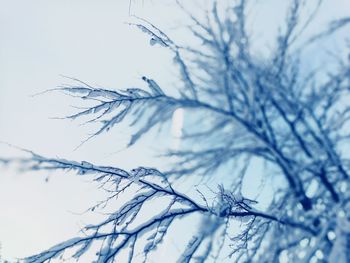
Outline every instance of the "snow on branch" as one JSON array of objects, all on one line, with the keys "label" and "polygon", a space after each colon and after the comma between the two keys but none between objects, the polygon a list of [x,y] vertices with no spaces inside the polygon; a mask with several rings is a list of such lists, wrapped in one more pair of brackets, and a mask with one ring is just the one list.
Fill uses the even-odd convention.
[{"label": "snow on branch", "polygon": [[[219,187],[215,201],[211,204],[199,202],[174,189],[164,175],[156,169],[141,167],[134,169],[129,172],[118,168],[107,166],[98,166],[85,161],[79,162],[56,158],[52,159],[27,151],[29,158],[12,159],[11,162],[16,162],[22,170],[64,170],[73,171],[82,176],[88,174],[94,175],[96,181],[108,189],[109,196],[105,201],[98,204],[92,210],[115,200],[122,193],[132,188],[133,197],[113,212],[103,221],[95,225],[87,225],[83,230],[84,236],[71,239],[54,246],[43,252],[25,259],[26,262],[44,262],[59,257],[63,258],[66,252],[74,258],[78,259],[95,244],[102,244],[97,253],[97,262],[113,262],[122,250],[127,249],[130,256],[129,261],[133,260],[136,241],[145,237],[147,241],[144,245],[143,253],[145,260],[149,253],[155,250],[161,243],[173,221],[195,213],[201,215],[205,230],[198,230],[200,236],[196,242],[190,240],[187,248],[179,259],[181,263],[182,258],[189,258],[205,239],[211,240],[217,231],[233,220],[247,219],[247,228],[255,227],[254,222],[260,224],[264,222],[276,223],[275,226],[282,225],[287,227],[298,228],[308,231],[312,235],[314,230],[300,223],[287,220],[252,208],[257,201],[250,200]],[[156,199],[160,199],[167,198],[162,209],[156,214],[141,223],[135,223],[135,219],[142,214],[141,208]]]},{"label": "snow on branch", "polygon": [[[166,48],[173,55],[179,78],[177,85],[179,96],[172,96],[153,78],[143,76],[144,87],[113,90],[98,88],[71,77],[72,84],[54,89],[91,104],[64,118],[100,123],[99,127],[86,141],[110,130],[122,122],[128,122],[134,129],[128,146],[135,144],[154,127],[168,121],[177,109],[182,108],[188,116],[181,135],[181,147],[164,152],[164,156],[173,158],[176,163],[163,173],[153,168],[141,167],[128,171],[118,168],[56,158],[51,159],[29,152],[30,157],[21,159],[0,159],[0,163],[8,165],[16,161],[23,170],[71,170],[81,175],[92,174],[97,182],[109,193],[109,197],[90,209],[103,208],[127,191],[132,197],[98,224],[86,226],[85,236],[71,239],[34,256],[27,258],[27,262],[46,262],[70,252],[78,259],[97,246],[97,262],[113,262],[124,250],[129,252],[129,263],[141,254],[144,261],[160,246],[177,219],[185,220],[194,214],[200,218],[197,231],[178,256],[178,262],[220,260],[219,255],[229,255],[237,262],[276,262],[285,256],[292,262],[324,259],[328,253],[333,258],[346,258],[335,246],[341,243],[341,248],[349,247],[349,234],[342,227],[348,220],[350,158],[348,152],[349,144],[350,96],[349,79],[350,65],[348,59],[335,56],[336,68],[332,58],[318,70],[311,69],[309,58],[303,57],[306,44],[296,49],[307,26],[311,24],[323,1],[311,4],[312,15],[302,22],[303,11],[308,8],[306,1],[291,0],[284,25],[280,27],[271,51],[263,56],[251,45],[254,40],[253,32],[248,29],[250,8],[254,8],[253,1],[213,1],[211,6],[201,19],[186,9],[184,2],[176,1],[191,23],[187,28],[196,44],[180,44],[148,20],[137,17],[134,25],[150,38],[150,44]],[[173,182],[182,177],[199,177],[218,184],[218,189],[205,194],[195,187],[196,197],[185,194],[181,188],[175,189]],[[271,200],[260,208],[259,192],[249,198],[242,195],[243,185],[252,184],[250,174],[259,169],[263,181],[268,183]],[[336,20],[309,41],[308,46],[325,37],[329,37],[349,24],[349,17]],[[162,200],[161,208],[149,218],[142,217],[144,208],[157,200]],[[253,167],[256,160],[265,165]]]}]

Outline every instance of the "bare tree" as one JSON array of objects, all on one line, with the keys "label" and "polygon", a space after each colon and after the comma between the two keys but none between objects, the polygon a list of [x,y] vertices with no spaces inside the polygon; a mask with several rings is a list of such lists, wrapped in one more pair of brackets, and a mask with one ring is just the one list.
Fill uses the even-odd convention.
[{"label": "bare tree", "polygon": [[[98,224],[86,226],[84,235],[68,240],[26,259],[26,262],[46,262],[67,255],[78,259],[88,251],[96,250],[96,262],[118,262],[118,256],[127,250],[129,261],[146,261],[150,253],[155,253],[175,221],[185,221],[195,214],[200,218],[198,230],[178,258],[178,262],[220,262],[226,259],[236,262],[277,262],[287,259],[291,262],[350,262],[349,161],[346,149],[349,143],[349,87],[350,61],[340,57],[331,57],[328,61],[337,63],[337,67],[315,70],[308,66],[302,51],[346,27],[350,18],[335,19],[329,26],[300,45],[298,41],[315,16],[322,1],[316,3],[312,14],[306,19],[300,18],[307,1],[291,0],[285,24],[281,28],[274,47],[267,56],[258,56],[251,46],[252,37],[246,27],[248,1],[214,1],[203,19],[197,18],[178,3],[192,22],[188,29],[200,44],[192,46],[180,45],[157,27],[140,17],[134,25],[150,36],[151,44],[161,45],[172,53],[179,73],[178,96],[170,96],[151,78],[144,76],[145,87],[122,90],[108,90],[94,87],[77,79],[72,79],[72,85],[54,89],[96,104],[66,118],[70,119],[89,118],[89,122],[99,122],[101,126],[88,140],[127,120],[135,129],[128,146],[133,145],[154,127],[169,121],[174,111],[180,108],[196,114],[183,129],[181,149],[166,151],[165,156],[176,157],[177,163],[164,173],[153,168],[141,167],[128,171],[119,168],[45,157],[28,151],[30,158],[6,159],[2,162],[19,162],[22,168],[32,170],[73,170],[80,174],[94,174],[96,180],[109,194],[109,198],[93,207],[102,209],[122,195],[132,194],[129,200]],[[263,178],[278,181],[277,186],[269,188],[273,196],[268,205],[259,208],[259,197],[242,195],[242,186],[247,183],[247,170],[255,159],[265,162]],[[199,190],[191,197],[175,187],[178,178],[200,176],[204,178],[217,178],[217,188],[207,193]],[[156,200],[162,200],[163,207],[151,217],[143,217],[143,208]],[[224,180],[218,176],[223,170],[229,175]]]}]

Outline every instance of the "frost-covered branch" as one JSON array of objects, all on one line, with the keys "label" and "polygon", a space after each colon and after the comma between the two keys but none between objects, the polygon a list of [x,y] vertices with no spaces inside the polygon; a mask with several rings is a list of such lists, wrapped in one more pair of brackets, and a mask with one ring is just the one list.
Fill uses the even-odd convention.
[{"label": "frost-covered branch", "polygon": [[[206,235],[203,231],[199,232],[200,238],[196,237],[197,243],[192,240],[180,258],[189,258],[189,249],[193,250],[194,244],[197,249],[201,242],[207,239],[212,239],[216,231],[232,220],[236,221],[241,219],[250,222],[249,229],[253,226],[255,222],[268,222],[289,227],[302,229],[311,235],[315,235],[315,230],[301,223],[263,212],[253,208],[256,202],[236,195],[220,187],[214,202],[210,205],[201,203],[174,189],[164,175],[155,169],[142,167],[134,169],[129,172],[115,167],[94,165],[85,161],[81,162],[70,161],[63,159],[51,159],[43,157],[32,152],[28,152],[31,156],[27,158],[11,159],[12,163],[16,162],[20,168],[27,170],[63,170],[74,171],[81,176],[91,174],[95,176],[95,181],[99,182],[109,192],[109,197],[103,202],[97,204],[92,210],[101,207],[105,207],[109,203],[115,201],[122,194],[129,189],[133,195],[130,200],[111,213],[106,219],[98,224],[86,226],[83,230],[84,236],[71,239],[55,246],[39,254],[27,258],[25,262],[44,262],[51,259],[61,257],[68,251],[72,257],[78,259],[95,244],[100,242],[101,246],[97,253],[97,262],[113,262],[122,250],[128,249],[130,254],[129,262],[133,259],[135,244],[138,240],[147,237],[147,241],[144,245],[143,255],[145,259],[162,241],[173,221],[195,213],[201,215],[205,223]],[[136,224],[136,218],[142,214],[141,209],[156,199],[164,199],[164,207],[145,222]]]},{"label": "frost-covered branch", "polygon": [[[336,19],[324,30],[312,37],[304,36],[321,6],[322,0],[310,4],[305,1],[291,0],[286,15],[285,23],[281,26],[270,51],[261,56],[252,43],[255,31],[250,28],[249,11],[255,7],[253,1],[214,1],[203,17],[197,17],[185,6],[185,2],[176,1],[189,20],[188,30],[193,41],[172,38],[148,20],[134,16],[135,22],[130,24],[143,32],[153,46],[166,49],[173,56],[179,82],[173,87],[161,87],[155,76],[149,77],[143,76],[144,86],[112,90],[97,88],[77,79],[71,79],[72,84],[55,89],[90,104],[65,118],[100,123],[99,127],[85,142],[125,122],[134,128],[128,146],[134,145],[154,127],[170,120],[176,110],[181,108],[188,116],[182,132],[180,147],[166,151],[162,156],[175,162],[164,174],[153,168],[140,167],[130,171],[108,166],[98,166],[90,163],[46,158],[30,152],[31,157],[17,160],[4,159],[0,162],[7,164],[17,161],[24,170],[73,170],[79,174],[93,174],[97,182],[109,193],[109,197],[92,208],[104,208],[126,193],[132,196],[99,224],[87,226],[83,236],[69,240],[27,259],[30,262],[44,262],[68,253],[79,259],[86,251],[96,249],[98,262],[115,262],[122,251],[129,251],[129,262],[141,255],[144,262],[166,238],[174,222],[186,220],[195,214],[199,219],[199,228],[178,257],[179,262],[214,262],[230,255],[236,262],[276,262],[284,257],[293,262],[316,260],[330,254],[329,261],[343,257],[349,251],[349,234],[344,228],[348,221],[350,159],[348,155],[350,118],[350,85],[349,78],[350,66],[348,58],[339,57],[329,59],[330,66],[324,64],[318,71],[311,68],[304,52],[318,41],[334,35],[349,24],[349,18]],[[219,185],[218,190],[210,190],[206,194],[196,188],[196,195],[185,194],[182,189],[174,186],[178,179],[185,177],[199,177],[201,181]],[[244,187],[259,184],[251,180],[251,174],[261,174],[262,181],[268,182],[269,200],[259,196],[260,192],[243,196]],[[146,207],[157,200],[163,201],[161,207],[148,218],[144,213]],[[170,89],[177,89],[177,95],[171,95]],[[304,18],[306,10],[312,10],[309,16]],[[255,168],[256,163],[265,164]]]}]

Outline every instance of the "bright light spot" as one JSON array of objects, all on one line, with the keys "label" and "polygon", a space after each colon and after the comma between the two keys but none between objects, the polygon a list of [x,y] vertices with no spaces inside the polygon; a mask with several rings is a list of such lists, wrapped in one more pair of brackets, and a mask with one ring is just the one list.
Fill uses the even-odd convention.
[{"label": "bright light spot", "polygon": [[347,184],[344,182],[342,182],[340,186],[340,190],[342,193],[346,192],[347,188]]},{"label": "bright light spot", "polygon": [[310,261],[310,263],[317,263],[318,261],[317,257],[313,256]]},{"label": "bright light spot", "polygon": [[287,251],[282,251],[279,257],[279,262],[282,263],[288,263],[288,255]]},{"label": "bright light spot", "polygon": [[315,254],[318,259],[322,260],[324,257],[324,255],[322,251],[321,250],[317,250]]},{"label": "bright light spot", "polygon": [[336,237],[336,236],[335,232],[331,231],[330,230],[327,234],[328,239],[331,241],[335,239]]},{"label": "bright light spot", "polygon": [[172,135],[177,138],[181,138],[182,137],[182,133],[184,118],[184,110],[181,108],[179,108],[175,110],[172,117]]},{"label": "bright light spot", "polygon": [[302,251],[298,253],[299,258],[304,258],[306,254],[306,252],[304,251]]},{"label": "bright light spot", "polygon": [[306,247],[308,245],[309,241],[309,240],[305,238],[306,239],[301,240],[300,243],[301,248],[302,247]]},{"label": "bright light spot", "polygon": [[315,245],[316,242],[314,238],[311,238],[310,243],[310,247],[316,246]]},{"label": "bright light spot", "polygon": [[306,195],[310,198],[312,198],[315,194],[319,188],[318,183],[316,180],[312,180],[312,181],[307,190]]}]

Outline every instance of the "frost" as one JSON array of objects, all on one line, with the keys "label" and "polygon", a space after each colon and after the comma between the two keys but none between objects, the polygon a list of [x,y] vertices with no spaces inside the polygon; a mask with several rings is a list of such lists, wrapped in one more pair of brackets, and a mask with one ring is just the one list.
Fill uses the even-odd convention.
[{"label": "frost", "polygon": [[150,45],[153,46],[156,44],[157,44],[157,40],[153,38],[151,38],[150,41]]},{"label": "frost", "polygon": [[333,231],[329,231],[327,234],[328,239],[332,241],[336,238],[336,236],[334,232]]},{"label": "frost", "polygon": [[93,167],[93,165],[91,163],[84,161],[82,161],[81,164],[82,167],[88,169],[94,168]]},{"label": "frost", "polygon": [[[336,219],[336,226],[335,233],[332,234],[335,238],[331,251],[328,258],[328,262],[333,263],[347,263],[348,261],[348,255],[347,251],[348,247],[348,236],[350,233],[350,221],[345,217],[338,214],[338,216]],[[320,252],[319,255],[321,255]],[[323,258],[323,253],[322,256]],[[316,256],[319,258],[317,255]]]},{"label": "frost", "polygon": [[164,93],[160,87],[154,80],[150,79],[146,78],[148,77],[143,76],[142,78],[148,85],[148,86],[154,95],[158,96],[159,95],[164,95]]},{"label": "frost", "polygon": [[81,242],[81,238],[73,238],[59,244],[50,248],[50,249],[39,254],[34,256],[29,257],[24,260],[24,262],[31,263],[41,263],[51,259],[51,258],[56,257],[61,254],[62,254],[65,248],[70,247]]},{"label": "frost", "polygon": [[80,249],[79,249],[74,253],[73,257],[78,259],[85,253],[89,250],[92,244],[92,242],[85,242]]},{"label": "frost", "polygon": [[[307,262],[326,261],[332,263],[350,262],[348,240],[350,234],[349,191],[350,166],[347,154],[349,146],[349,64],[340,56],[333,61],[324,59],[321,67],[310,65],[304,48],[313,49],[315,40],[327,37],[350,23],[350,18],[341,18],[334,21],[320,35],[300,37],[315,16],[322,1],[290,1],[288,12],[268,52],[259,53],[260,43],[255,48],[254,29],[246,16],[255,8],[254,1],[214,1],[201,20],[181,5],[190,1],[177,1],[177,5],[184,11],[190,21],[189,31],[195,41],[182,40],[176,43],[160,29],[145,19],[134,17],[138,23],[132,24],[147,34],[150,44],[166,47],[175,63],[174,74],[178,79],[166,90],[158,81],[161,76],[143,77],[142,87],[117,87],[112,90],[95,87],[77,79],[69,78],[73,83],[50,91],[61,91],[79,101],[75,113],[65,118],[73,120],[80,120],[98,127],[82,144],[119,125],[121,132],[131,132],[129,146],[135,144],[154,128],[158,128],[166,138],[169,121],[173,120],[173,134],[181,138],[176,146],[165,152],[164,157],[174,162],[164,172],[136,165],[131,171],[117,167],[96,165],[85,161],[73,161],[60,158],[49,158],[24,150],[29,157],[0,159],[0,163],[8,165],[14,163],[23,171],[72,171],[79,175],[93,174],[94,182],[106,192],[106,197],[90,208],[90,212],[98,208],[103,218],[97,223],[84,228],[80,238],[71,239],[27,259],[27,262],[49,262],[67,255],[97,254],[97,262],[115,261],[121,253],[130,255],[129,262],[142,258],[147,263],[149,253],[156,250],[167,234],[181,232],[167,230],[181,221],[186,227],[187,220],[199,219],[195,234],[189,241],[184,251],[176,255],[179,262],[219,262],[228,255],[235,262]],[[198,180],[200,185],[191,184]]]}]

